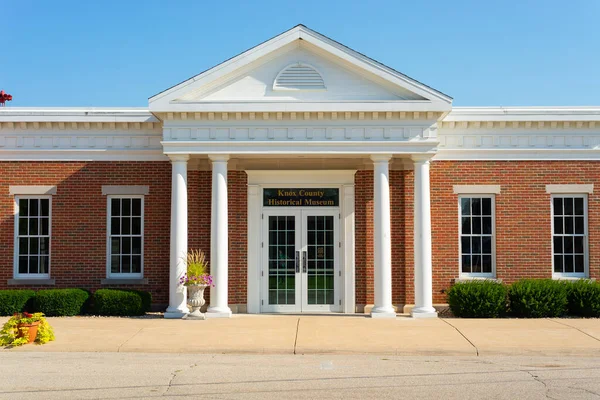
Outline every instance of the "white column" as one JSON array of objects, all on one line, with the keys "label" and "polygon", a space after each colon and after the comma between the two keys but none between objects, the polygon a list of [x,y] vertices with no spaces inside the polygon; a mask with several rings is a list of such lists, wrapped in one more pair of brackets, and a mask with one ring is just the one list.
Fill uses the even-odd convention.
[{"label": "white column", "polygon": [[261,230],[261,210],[260,195],[261,191],[259,185],[248,184],[248,192],[247,201],[248,205],[247,214],[248,227],[247,234],[247,243],[248,247],[247,262],[248,267],[247,284],[247,313],[252,314],[257,314],[261,312],[260,287],[261,279],[259,263],[260,245],[260,235],[256,233]]},{"label": "white column", "polygon": [[229,155],[212,155],[208,157],[212,160],[212,201],[211,232],[211,246],[210,269],[215,287],[211,288],[210,295],[210,305],[206,314],[207,318],[223,317],[228,318],[233,314],[228,306],[228,204],[227,171],[227,163],[229,159]]},{"label": "white column", "polygon": [[188,217],[187,194],[187,162],[190,155],[170,155],[172,166],[171,218],[170,247],[169,299],[169,305],[165,313],[164,318],[181,318],[188,314],[189,310],[186,304],[186,287],[179,284],[179,280],[186,271],[186,266],[184,260],[188,250]]},{"label": "white column", "polygon": [[412,316],[418,318],[437,317],[437,313],[432,304],[432,254],[431,231],[430,196],[430,178],[429,174],[430,156],[413,156],[414,166],[414,281],[415,305],[412,311]]},{"label": "white column", "polygon": [[389,177],[389,162],[392,155],[372,155],[371,158],[374,163],[374,271],[374,291],[375,303],[371,313],[371,318],[396,318],[396,313],[392,303],[391,248],[391,223],[390,200]]},{"label": "white column", "polygon": [[342,267],[343,281],[343,313],[352,314],[356,312],[355,287],[355,184],[342,185],[343,194],[342,215],[342,232],[341,236],[343,245],[343,263]]}]

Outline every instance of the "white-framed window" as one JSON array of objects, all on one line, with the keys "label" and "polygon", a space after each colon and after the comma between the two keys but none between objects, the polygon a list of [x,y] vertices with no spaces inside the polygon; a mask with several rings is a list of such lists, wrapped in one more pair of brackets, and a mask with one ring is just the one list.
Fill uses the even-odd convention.
[{"label": "white-framed window", "polygon": [[144,195],[111,195],[106,198],[108,202],[107,209],[107,237],[107,274],[109,278],[143,278],[144,206]]},{"label": "white-framed window", "polygon": [[491,278],[495,276],[495,195],[483,194],[459,195],[458,201],[459,205],[459,259],[460,277],[472,277]]},{"label": "white-framed window", "polygon": [[553,277],[587,277],[588,269],[587,202],[587,194],[554,194],[551,196],[552,220],[552,249]]},{"label": "white-framed window", "polygon": [[15,278],[32,279],[49,278],[50,273],[51,243],[51,208],[52,197],[48,195],[16,195],[14,199],[15,203],[15,258],[14,274]]}]

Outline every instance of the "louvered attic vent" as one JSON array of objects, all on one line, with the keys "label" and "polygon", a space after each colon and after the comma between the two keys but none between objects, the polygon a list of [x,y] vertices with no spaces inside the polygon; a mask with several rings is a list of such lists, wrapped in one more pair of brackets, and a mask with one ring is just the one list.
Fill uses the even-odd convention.
[{"label": "louvered attic vent", "polygon": [[277,76],[274,82],[273,90],[324,90],[326,89],[323,78],[315,68],[307,64],[297,63],[285,67]]}]

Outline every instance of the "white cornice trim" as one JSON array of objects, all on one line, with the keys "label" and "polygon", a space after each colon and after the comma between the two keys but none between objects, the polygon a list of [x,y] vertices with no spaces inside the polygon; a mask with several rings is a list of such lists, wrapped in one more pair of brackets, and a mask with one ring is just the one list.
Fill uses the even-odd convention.
[{"label": "white cornice trim", "polygon": [[482,121],[600,121],[600,107],[596,106],[588,106],[586,107],[453,107],[451,112],[442,120],[445,122]]},{"label": "white cornice trim", "polygon": [[483,149],[453,150],[443,149],[439,148],[432,161],[495,161],[525,161],[554,160],[558,161],[563,160],[582,160],[580,161],[592,160],[596,161],[600,160],[600,150],[596,149],[544,149],[538,150],[516,149]]},{"label": "white cornice trim", "polygon": [[100,149],[96,150],[46,150],[40,149],[38,150],[0,150],[0,161],[34,161],[38,162],[45,161],[83,161],[87,162],[94,161],[169,161],[168,157],[158,150],[119,150],[109,151]]},{"label": "white cornice trim", "polygon": [[147,108],[54,108],[50,107],[46,108],[30,107],[5,107],[0,109],[0,122],[136,122],[140,123],[147,122],[160,122]]}]

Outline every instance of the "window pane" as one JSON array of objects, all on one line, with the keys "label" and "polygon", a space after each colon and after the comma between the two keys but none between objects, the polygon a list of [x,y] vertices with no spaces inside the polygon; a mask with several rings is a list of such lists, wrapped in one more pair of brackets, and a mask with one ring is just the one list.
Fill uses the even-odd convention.
[{"label": "window pane", "polygon": [[122,214],[120,215],[125,216],[130,216],[131,214],[131,199],[121,199],[122,201],[122,211],[121,209]]},{"label": "window pane", "polygon": [[46,237],[44,238],[40,238],[39,241],[40,254],[50,255],[49,254],[50,250],[50,246],[49,245],[50,239]]},{"label": "window pane", "polygon": [[562,251],[566,254],[572,254],[573,252],[573,237],[564,237],[564,251]]},{"label": "window pane", "polygon": [[575,198],[574,201],[575,215],[583,216],[584,214],[584,199],[582,198]]},{"label": "window pane", "polygon": [[482,258],[482,269],[483,273],[491,273],[492,271],[492,266],[491,255],[484,255]]},{"label": "window pane", "polygon": [[121,257],[122,273],[131,273],[131,256],[129,255],[123,255]]},{"label": "window pane", "polygon": [[50,216],[49,207],[49,199],[41,199],[40,202],[41,206],[41,210],[40,215],[43,216],[48,217]]},{"label": "window pane", "polygon": [[564,207],[564,211],[565,215],[569,215],[569,216],[573,215],[574,210],[573,203],[573,198],[565,198],[563,199]]},{"label": "window pane", "polygon": [[137,235],[141,234],[141,218],[137,217],[133,217],[135,218],[132,218],[132,234],[136,234]]},{"label": "window pane", "polygon": [[462,256],[462,272],[465,273],[470,273],[471,271],[471,256],[467,255],[463,255],[465,256]]},{"label": "window pane", "polygon": [[566,273],[570,273],[574,272],[574,265],[573,256],[571,255],[567,255],[565,256],[564,257],[564,272]]},{"label": "window pane", "polygon": [[40,256],[40,266],[39,273],[42,274],[47,274],[49,270],[49,256]]},{"label": "window pane", "polygon": [[112,237],[114,238],[111,238],[111,254],[120,254],[120,238],[116,237]]},{"label": "window pane", "polygon": [[127,217],[123,217],[122,219],[121,217],[121,234],[123,235],[127,235],[131,233],[131,218]]},{"label": "window pane", "polygon": [[19,235],[28,235],[28,218],[21,218],[23,217],[19,218]]},{"label": "window pane", "polygon": [[584,252],[584,237],[578,236],[580,237],[574,237],[574,252],[576,253],[583,254]]},{"label": "window pane", "polygon": [[120,228],[120,218],[116,218],[114,217],[112,218],[111,219],[111,234],[114,235],[119,235],[121,231]]},{"label": "window pane", "polygon": [[584,217],[575,217],[575,234],[583,234],[585,233],[584,226]]},{"label": "window pane", "polygon": [[492,217],[483,217],[482,220],[483,225],[483,229],[482,233],[485,234],[491,235],[492,233]]},{"label": "window pane", "polygon": [[585,270],[584,265],[584,256],[582,255],[576,255],[575,258],[575,262],[574,271],[577,273],[584,273]]},{"label": "window pane", "polygon": [[461,250],[463,254],[470,254],[471,252],[471,244],[470,237],[466,236],[462,236],[461,239]]},{"label": "window pane", "polygon": [[553,199],[554,211],[554,215],[560,216],[558,215],[563,215],[563,199],[558,197],[556,197]]},{"label": "window pane", "polygon": [[563,262],[562,264],[563,256],[561,255],[555,255],[554,258],[554,272],[557,273],[563,273]]},{"label": "window pane", "polygon": [[482,214],[485,215],[490,216],[492,215],[491,206],[492,199],[490,198],[484,198],[480,201],[482,201]]},{"label": "window pane", "polygon": [[141,237],[133,237],[132,240],[132,254],[141,254],[141,241],[142,241]]},{"label": "window pane", "polygon": [[563,253],[563,237],[561,236],[555,236],[553,239],[554,249],[554,253],[560,254]]},{"label": "window pane", "polygon": [[472,201],[472,215],[481,215],[481,199],[479,198],[473,198]]},{"label": "window pane", "polygon": [[554,217],[554,233],[557,234],[563,234],[564,231],[563,226],[563,217]]},{"label": "window pane", "polygon": [[29,256],[29,273],[31,274],[35,274],[39,273],[39,268],[38,270],[39,262],[39,257],[37,256]]},{"label": "window pane", "polygon": [[39,234],[38,227],[38,219],[36,218],[29,218],[29,235],[37,235]]},{"label": "window pane", "polygon": [[564,224],[565,234],[573,234],[574,232],[574,218],[572,217],[565,217],[564,220]]},{"label": "window pane", "polygon": [[19,256],[19,263],[18,267],[20,275],[21,274],[27,274],[28,272],[28,257],[26,256]]},{"label": "window pane", "polygon": [[30,238],[29,241],[29,254],[33,254],[35,255],[39,254],[39,238]]},{"label": "window pane", "polygon": [[470,202],[471,202],[469,198],[461,198],[461,214],[464,216],[470,215],[471,214],[470,209]]},{"label": "window pane", "polygon": [[141,216],[141,199],[137,198],[136,199],[132,199],[132,215],[135,216]]},{"label": "window pane", "polygon": [[477,253],[481,253],[481,237],[472,237],[472,253],[477,254]]},{"label": "window pane", "polygon": [[480,255],[473,255],[472,258],[472,272],[475,273],[480,273],[482,272],[481,257]]},{"label": "window pane", "polygon": [[472,217],[472,234],[481,234],[481,226],[482,220],[481,222],[481,217]]},{"label": "window pane", "polygon": [[132,256],[132,273],[141,273],[141,256]]},{"label": "window pane", "polygon": [[111,273],[119,273],[120,271],[120,256],[116,255],[118,256],[112,256],[111,259]]},{"label": "window pane", "polygon": [[28,216],[29,214],[29,212],[28,199],[20,199],[19,202],[19,215],[22,216]]},{"label": "window pane", "polygon": [[28,254],[29,247],[28,242],[28,238],[19,238],[18,244],[19,246],[19,254],[24,255]]},{"label": "window pane", "polygon": [[462,234],[470,234],[471,232],[471,224],[470,217],[462,217]]},{"label": "window pane", "polygon": [[121,237],[121,242],[122,246],[121,250],[121,254],[131,254],[131,238],[129,237],[123,237],[122,239]]},{"label": "window pane", "polygon": [[118,198],[114,198],[112,199],[111,200],[111,216],[120,216],[120,208],[121,210],[120,203],[120,199]]},{"label": "window pane", "polygon": [[39,214],[39,199],[29,199],[29,216],[38,216]]},{"label": "window pane", "polygon": [[491,254],[492,252],[492,238],[488,236],[484,236],[486,237],[482,237],[482,253],[487,254]]},{"label": "window pane", "polygon": [[40,221],[40,234],[43,235],[49,235],[49,218],[41,218]]}]

